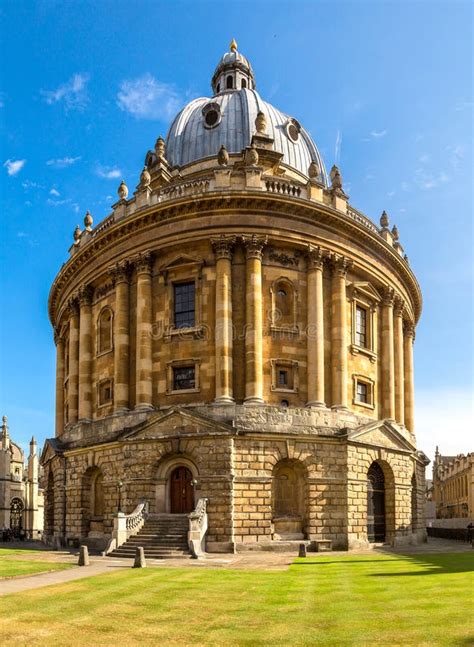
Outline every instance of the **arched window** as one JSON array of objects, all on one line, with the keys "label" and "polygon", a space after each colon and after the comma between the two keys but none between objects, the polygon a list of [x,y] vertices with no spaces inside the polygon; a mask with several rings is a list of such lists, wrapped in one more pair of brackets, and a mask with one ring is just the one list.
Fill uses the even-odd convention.
[{"label": "arched window", "polygon": [[418,512],[417,489],[417,483],[416,476],[417,475],[413,474],[411,484],[411,502],[412,532],[416,532],[418,528]]},{"label": "arched window", "polygon": [[217,89],[217,93],[221,92],[220,91],[220,84],[217,84],[217,88],[215,89]]},{"label": "arched window", "polygon": [[14,537],[19,537],[22,535],[23,527],[23,519],[24,505],[22,500],[18,497],[14,497],[11,501],[10,510],[10,529]]},{"label": "arched window", "polygon": [[247,83],[246,79],[242,79],[241,82],[241,88],[244,89],[247,87]]},{"label": "arched window", "polygon": [[229,75],[226,80],[226,88],[229,89],[233,89],[233,77]]},{"label": "arched window", "polygon": [[374,462],[370,467],[367,474],[367,532],[369,542],[384,542],[386,534],[385,507],[385,479],[383,471],[381,467],[378,463]]},{"label": "arched window", "polygon": [[112,350],[112,326],[113,318],[111,308],[104,308],[101,312],[98,319],[98,354]]},{"label": "arched window", "polygon": [[54,516],[54,476],[52,471],[50,470],[48,475],[45,500],[44,520],[45,522],[45,534],[48,536],[53,536],[54,532],[54,527],[55,523]]},{"label": "arched window", "polygon": [[286,328],[296,326],[296,306],[295,291],[293,285],[289,280],[283,278],[276,280],[272,287],[272,325],[279,327],[282,326]]},{"label": "arched window", "polygon": [[276,539],[296,539],[304,537],[306,522],[306,513],[307,497],[305,475],[305,468],[300,461],[284,459],[276,464],[273,470],[272,517]]},{"label": "arched window", "polygon": [[99,471],[95,475],[92,480],[91,495],[91,515],[94,517],[103,517],[104,513],[104,502],[103,479],[103,473]]}]

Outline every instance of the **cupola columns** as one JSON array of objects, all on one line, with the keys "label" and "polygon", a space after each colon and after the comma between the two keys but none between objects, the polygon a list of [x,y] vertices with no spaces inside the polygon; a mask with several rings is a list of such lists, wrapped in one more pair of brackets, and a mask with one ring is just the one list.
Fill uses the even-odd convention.
[{"label": "cupola columns", "polygon": [[325,407],[324,362],[324,318],[323,295],[323,251],[319,248],[309,248],[307,256],[308,267],[307,274],[307,302],[308,306],[307,339],[308,402],[307,407]]},{"label": "cupola columns", "polygon": [[79,297],[80,312],[79,329],[79,409],[78,417],[82,421],[90,421],[92,418],[92,331],[92,290],[91,286],[86,286],[80,290]]},{"label": "cupola columns", "polygon": [[245,337],[246,371],[245,404],[263,404],[263,315],[262,292],[262,262],[263,250],[267,243],[267,238],[253,235],[244,238],[244,244],[246,248],[246,332]]},{"label": "cupola columns", "polygon": [[65,361],[64,363],[65,347],[64,340],[59,334],[55,334],[56,350],[56,387],[55,410],[56,417],[55,420],[55,433],[56,437],[60,436],[63,432],[64,428],[64,393],[65,371]]},{"label": "cupola columns", "polygon": [[395,364],[394,341],[394,315],[393,311],[394,297],[394,290],[391,288],[385,288],[384,297],[382,303],[382,408],[382,417],[391,420],[395,420]]},{"label": "cupola columns", "polygon": [[152,401],[152,256],[150,252],[140,253],[135,262],[137,276],[136,331],[136,399],[135,410],[148,410],[153,408]]},{"label": "cupola columns", "polygon": [[234,402],[233,396],[232,363],[233,341],[232,312],[232,294],[231,290],[232,278],[231,270],[232,250],[235,241],[234,237],[222,237],[211,241],[216,257],[216,285],[215,340],[216,389],[215,404],[229,404]]},{"label": "cupola columns", "polygon": [[403,313],[404,301],[399,297],[395,298],[394,313],[394,346],[395,380],[395,418],[398,423],[403,425],[405,416],[404,405],[404,353],[403,330]]},{"label": "cupola columns", "polygon": [[348,402],[348,389],[347,385],[348,363],[347,322],[346,289],[346,282],[347,272],[352,263],[346,257],[338,257],[333,260],[331,307],[332,321],[331,331],[332,347],[331,359],[332,375],[332,408],[338,410],[346,410]]},{"label": "cupola columns", "polygon": [[404,423],[408,430],[414,433],[414,384],[413,361],[413,347],[415,331],[413,323],[405,322],[404,331]]},{"label": "cupola columns", "polygon": [[68,416],[66,422],[74,424],[78,419],[78,395],[79,373],[79,313],[77,301],[75,299],[69,303],[69,360],[68,383]]},{"label": "cupola columns", "polygon": [[113,276],[115,285],[115,297],[116,301],[114,320],[114,410],[117,413],[129,410],[129,368],[130,346],[129,315],[130,306],[129,285],[129,268],[127,262],[123,263],[118,263],[110,270],[110,274]]}]

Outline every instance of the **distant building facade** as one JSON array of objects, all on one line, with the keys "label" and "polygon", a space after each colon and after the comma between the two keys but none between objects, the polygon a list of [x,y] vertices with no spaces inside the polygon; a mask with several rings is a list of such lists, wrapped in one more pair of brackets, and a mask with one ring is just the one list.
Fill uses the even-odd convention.
[{"label": "distant building facade", "polygon": [[0,532],[5,531],[13,537],[37,539],[42,536],[43,526],[43,492],[39,485],[39,462],[36,442],[33,437],[30,443],[30,452],[26,464],[23,450],[10,439],[6,415],[2,421],[0,444]]},{"label": "distant building facade", "polygon": [[437,519],[445,519],[474,518],[474,452],[452,456],[442,456],[437,447],[433,467],[433,477],[432,496],[435,506]]}]

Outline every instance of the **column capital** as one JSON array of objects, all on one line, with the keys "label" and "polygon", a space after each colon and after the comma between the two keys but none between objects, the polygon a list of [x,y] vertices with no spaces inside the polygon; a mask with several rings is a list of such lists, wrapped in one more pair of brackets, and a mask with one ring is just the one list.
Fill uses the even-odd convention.
[{"label": "column capital", "polygon": [[395,293],[394,289],[388,286],[387,286],[383,288],[382,293],[382,305],[385,306],[389,307],[393,307],[395,299]]},{"label": "column capital", "polygon": [[415,338],[415,325],[411,322],[405,319],[403,322],[403,327],[405,336],[410,337],[414,340]]},{"label": "column capital", "polygon": [[151,273],[153,260],[153,253],[148,250],[147,251],[141,252],[136,256],[134,257],[132,261],[137,273]]},{"label": "column capital", "polygon": [[60,331],[58,327],[54,327],[54,342],[56,346],[57,346],[64,343],[64,340],[60,333]]},{"label": "column capital", "polygon": [[69,299],[67,303],[66,313],[68,318],[72,317],[73,316],[77,316],[79,312],[79,293],[75,292]]},{"label": "column capital", "polygon": [[123,282],[128,282],[130,277],[131,269],[131,264],[128,259],[124,259],[115,263],[113,266],[109,267],[107,271],[113,280],[115,284]]},{"label": "column capital", "polygon": [[405,306],[405,302],[400,295],[395,295],[394,300],[394,315],[397,317],[402,317],[404,308]]},{"label": "column capital", "polygon": [[92,302],[92,299],[94,291],[93,287],[90,285],[84,285],[79,289],[78,294],[78,299],[80,307],[86,306],[90,306]]},{"label": "column capital", "polygon": [[333,273],[342,278],[346,278],[348,270],[352,268],[353,264],[353,261],[344,256],[333,254],[330,260],[331,266]]},{"label": "column capital", "polygon": [[231,260],[232,256],[233,248],[235,245],[237,239],[235,235],[227,236],[223,234],[215,238],[211,238],[211,245],[217,260],[222,258],[226,259]]},{"label": "column capital", "polygon": [[313,269],[322,270],[324,263],[328,260],[329,256],[329,252],[326,250],[318,246],[308,245],[306,252],[307,264],[307,270]]},{"label": "column capital", "polygon": [[268,243],[268,236],[259,236],[255,234],[250,235],[242,235],[242,242],[246,249],[246,255],[247,259],[252,258],[262,259],[263,250]]}]

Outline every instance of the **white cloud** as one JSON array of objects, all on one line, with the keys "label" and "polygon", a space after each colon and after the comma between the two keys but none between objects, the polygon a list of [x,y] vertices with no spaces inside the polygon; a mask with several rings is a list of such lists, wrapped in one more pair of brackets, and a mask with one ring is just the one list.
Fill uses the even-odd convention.
[{"label": "white cloud", "polygon": [[[416,390],[415,395],[415,431],[417,438],[417,446],[433,460],[435,448],[438,444],[441,454],[452,455],[474,451],[474,443],[472,437],[472,430],[474,426],[474,401],[471,388],[447,390],[437,389]],[[442,402],[449,403],[449,406],[439,406]]]},{"label": "white cloud", "polygon": [[49,193],[54,196],[59,197],[60,195],[59,191],[56,190],[58,189],[52,188]]},{"label": "white cloud", "polygon": [[342,135],[339,129],[337,132],[335,146],[335,153],[334,160],[335,158],[335,163],[338,164],[340,160],[340,154],[342,142]]},{"label": "white cloud", "polygon": [[83,110],[88,103],[87,84],[90,77],[86,74],[74,74],[69,81],[61,85],[55,90],[40,90],[47,104],[54,104],[59,102],[63,102],[66,110],[74,109]]},{"label": "white cloud", "polygon": [[459,167],[464,158],[465,152],[464,146],[459,145],[454,146],[447,146],[446,149],[450,155],[449,156],[449,160],[451,165],[455,170]]},{"label": "white cloud", "polygon": [[44,186],[40,184],[33,181],[27,180],[26,180],[22,182],[22,187],[27,191],[30,189],[36,189],[34,188],[42,189],[45,187]]},{"label": "white cloud", "polygon": [[455,107],[455,111],[463,111],[467,109],[471,110],[474,105],[474,102],[470,101],[460,101],[456,103]]},{"label": "white cloud", "polygon": [[421,168],[416,169],[414,174],[415,182],[420,189],[425,190],[429,190],[437,187],[441,184],[444,184],[450,181],[449,176],[443,171],[436,173],[428,172]]},{"label": "white cloud", "polygon": [[22,238],[28,237],[28,234],[22,231],[20,231],[17,233],[17,237]]},{"label": "white cloud", "polygon": [[393,197],[396,193],[396,191],[394,190],[392,190],[387,193],[388,198],[389,197]]},{"label": "white cloud", "polygon": [[146,74],[133,80],[124,80],[120,85],[119,91],[117,95],[117,103],[121,110],[128,112],[137,118],[163,120],[167,120],[176,114],[182,103],[182,99],[173,86],[159,81],[149,74]]},{"label": "white cloud", "polygon": [[48,198],[46,202],[49,206],[53,206],[56,207],[71,203],[71,199],[56,200]]},{"label": "white cloud", "polygon": [[111,167],[104,167],[98,166],[96,172],[99,177],[107,179],[117,179],[122,177],[122,173],[121,173],[120,169]]},{"label": "white cloud", "polygon": [[18,160],[13,160],[7,159],[3,165],[7,170],[8,176],[14,176],[19,173],[26,163],[26,159]]},{"label": "white cloud", "polygon": [[56,159],[51,159],[46,162],[46,165],[51,166],[58,169],[65,168],[74,164],[82,158],[79,156],[77,157],[67,157]]},{"label": "white cloud", "polygon": [[72,206],[75,213],[79,213],[80,209],[79,205],[77,203],[73,203]]},{"label": "white cloud", "polygon": [[370,132],[370,136],[374,139],[378,139],[383,137],[386,136],[387,132],[387,130],[383,129],[385,130],[379,131],[373,130]]}]

